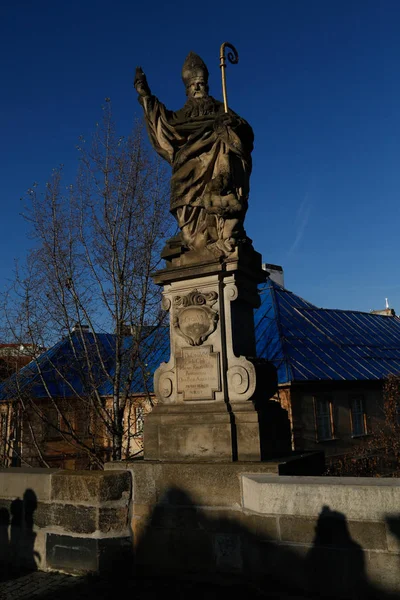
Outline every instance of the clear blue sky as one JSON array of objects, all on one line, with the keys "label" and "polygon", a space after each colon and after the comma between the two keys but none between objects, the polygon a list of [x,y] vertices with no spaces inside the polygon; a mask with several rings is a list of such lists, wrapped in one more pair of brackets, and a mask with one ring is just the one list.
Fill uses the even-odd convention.
[{"label": "clear blue sky", "polygon": [[0,109],[1,153],[0,290],[10,276],[14,258],[23,258],[30,243],[22,217],[20,199],[35,180],[44,185],[53,168],[63,162],[72,178],[76,165],[78,135],[89,135],[100,116],[104,97],[111,97],[121,135],[128,130],[140,110],[132,84],[136,64],[143,66],[153,92],[171,109],[179,109],[186,99],[180,76],[183,61],[190,50],[197,52],[209,66],[211,93],[221,100],[219,45],[228,40],[239,49],[240,63],[227,69],[229,105],[252,124],[256,137],[250,205],[245,228],[264,260],[284,266],[286,287],[319,306],[361,310],[384,308],[385,296],[400,314],[400,234],[400,2],[396,0],[259,0],[218,2],[207,0],[196,2],[73,0],[2,0],[0,11],[1,80]]}]

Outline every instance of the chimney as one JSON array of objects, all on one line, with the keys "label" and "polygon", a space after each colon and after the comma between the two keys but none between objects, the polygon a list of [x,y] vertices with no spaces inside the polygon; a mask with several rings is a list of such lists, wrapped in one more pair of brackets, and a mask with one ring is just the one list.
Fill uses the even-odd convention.
[{"label": "chimney", "polygon": [[283,268],[280,266],[272,264],[267,263],[263,263],[262,267],[263,269],[264,270],[269,272],[269,279],[270,279],[279,285],[283,287],[284,287],[284,277]]},{"label": "chimney", "polygon": [[89,325],[79,323],[78,321],[72,328],[72,332],[79,332],[77,331],[85,332],[89,332],[90,328],[89,329]]},{"label": "chimney", "polygon": [[390,317],[396,316],[394,309],[390,308],[389,305],[388,298],[385,298],[385,309],[379,310],[371,310],[370,313],[372,314],[376,314],[384,316],[392,316]]},{"label": "chimney", "polygon": [[[122,336],[129,336],[133,335],[133,327],[130,325],[126,323],[121,323],[120,326],[120,332]],[[116,328],[116,332],[117,334],[117,330]]]}]

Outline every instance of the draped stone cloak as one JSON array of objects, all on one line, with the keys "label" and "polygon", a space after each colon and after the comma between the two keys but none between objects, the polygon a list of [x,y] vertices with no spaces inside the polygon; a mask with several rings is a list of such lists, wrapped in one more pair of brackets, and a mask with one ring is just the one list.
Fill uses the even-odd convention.
[{"label": "draped stone cloak", "polygon": [[181,207],[187,206],[204,208],[210,213],[218,214],[226,218],[237,217],[244,219],[249,192],[249,180],[252,168],[251,153],[253,146],[253,130],[247,122],[229,109],[229,114],[234,118],[231,126],[218,122],[217,117],[225,113],[223,104],[213,99],[214,109],[211,114],[188,117],[184,108],[176,112],[169,111],[154,95],[139,99],[144,109],[149,137],[154,148],[172,167],[171,190],[171,212],[175,213]]}]

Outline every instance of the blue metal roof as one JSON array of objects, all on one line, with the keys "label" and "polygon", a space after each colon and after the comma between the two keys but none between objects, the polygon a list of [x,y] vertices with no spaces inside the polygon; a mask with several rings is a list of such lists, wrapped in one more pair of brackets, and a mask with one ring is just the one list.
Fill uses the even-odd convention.
[{"label": "blue metal roof", "polygon": [[[115,372],[115,350],[116,336],[112,334],[98,334],[73,332],[70,336],[66,336],[46,352],[21,369],[17,374],[0,384],[0,400],[15,396],[17,387],[20,392],[27,392],[31,397],[42,398],[51,397],[68,398],[90,394],[95,388],[101,396],[112,395]],[[144,337],[140,345],[140,354],[134,365],[130,389],[131,393],[153,392],[153,374],[156,367],[163,361],[169,359],[169,331],[165,326],[150,332]],[[121,390],[124,386],[130,374],[130,362],[134,340],[133,336],[125,336],[123,340]]]},{"label": "blue metal roof", "polygon": [[355,311],[324,309],[315,306],[269,280],[261,290],[261,305],[255,314],[257,350],[257,355],[271,361],[277,367],[279,383],[313,380],[380,380],[391,374],[400,372],[400,319],[395,316],[387,316]]},{"label": "blue metal roof", "polygon": [[[324,309],[319,308],[269,280],[260,291],[262,304],[255,314],[257,355],[271,361],[277,367],[279,383],[332,380],[380,380],[392,373],[400,373],[400,318],[353,311]],[[113,379],[115,372],[115,335],[84,333],[83,337],[76,332],[64,338],[49,350],[20,370],[18,374],[0,384],[0,400],[15,396],[15,387],[27,391],[31,397],[70,397],[87,394],[93,391],[92,379],[100,395],[111,395],[113,391]],[[169,360],[169,327],[163,327],[149,333],[141,343],[140,358],[135,367],[130,389],[131,393],[153,392],[153,373],[161,362]],[[133,340],[132,336],[125,336],[123,347],[125,366],[121,386],[126,381]],[[93,358],[90,374],[87,361],[84,357],[89,348]],[[84,339],[87,350],[82,347]]]}]

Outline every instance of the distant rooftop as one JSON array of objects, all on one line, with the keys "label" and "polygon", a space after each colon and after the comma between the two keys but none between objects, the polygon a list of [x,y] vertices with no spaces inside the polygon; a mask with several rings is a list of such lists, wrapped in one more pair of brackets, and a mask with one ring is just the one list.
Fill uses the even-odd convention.
[{"label": "distant rooftop", "polygon": [[377,380],[385,378],[389,374],[400,373],[400,321],[399,317],[354,311],[327,309],[319,308],[272,281],[268,280],[261,291],[261,306],[256,312],[256,334],[258,355],[272,361],[277,366],[279,383],[313,380]]},{"label": "distant rooftop", "polygon": [[[279,383],[333,380],[337,381],[380,380],[394,373],[400,373],[400,320],[397,316],[351,311],[318,308],[270,279],[261,289],[261,307],[255,312],[257,355],[271,361],[277,368]],[[95,361],[93,372],[99,395],[112,395],[112,378],[115,367],[113,360],[115,348],[115,334],[94,334],[89,331],[74,329],[72,333],[0,385],[0,400],[15,395],[15,386],[28,390],[33,397],[48,397],[48,392],[57,397],[70,397],[77,394],[84,395],[88,377],[86,362],[81,360],[82,334],[89,345],[97,344],[108,373],[109,378]],[[153,373],[162,361],[169,361],[169,327],[162,327],[147,337],[141,348],[141,360],[136,369],[130,389],[132,393],[153,392]],[[129,360],[129,353],[134,338],[128,334],[124,339],[125,360]]]}]

